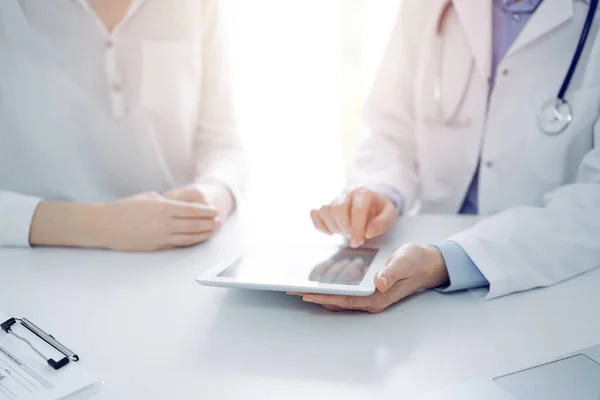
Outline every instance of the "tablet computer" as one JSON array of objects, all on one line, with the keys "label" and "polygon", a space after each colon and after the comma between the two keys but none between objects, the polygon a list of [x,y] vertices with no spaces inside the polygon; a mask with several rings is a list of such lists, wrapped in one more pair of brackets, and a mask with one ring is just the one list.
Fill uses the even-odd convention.
[{"label": "tablet computer", "polygon": [[378,259],[379,250],[374,248],[354,248],[332,245],[309,245],[283,246],[271,245],[252,249],[233,262],[216,267],[195,280],[199,283],[206,286],[306,293],[331,294],[357,296],[368,296],[375,292],[374,275],[383,265]]}]

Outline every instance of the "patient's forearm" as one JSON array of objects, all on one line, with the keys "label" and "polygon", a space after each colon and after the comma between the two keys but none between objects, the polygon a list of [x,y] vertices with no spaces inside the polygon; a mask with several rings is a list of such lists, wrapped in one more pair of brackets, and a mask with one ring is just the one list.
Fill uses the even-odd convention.
[{"label": "patient's forearm", "polygon": [[101,236],[98,231],[98,221],[97,210],[99,206],[87,204],[43,201],[39,205],[34,215],[31,226],[29,239],[32,246],[51,246],[74,247],[101,247]]}]

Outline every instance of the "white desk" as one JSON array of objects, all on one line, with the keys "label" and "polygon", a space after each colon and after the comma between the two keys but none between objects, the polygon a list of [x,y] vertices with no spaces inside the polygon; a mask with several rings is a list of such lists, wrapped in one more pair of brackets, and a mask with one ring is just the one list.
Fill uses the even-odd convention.
[{"label": "white desk", "polygon": [[[431,292],[418,295],[380,315],[342,313],[336,315],[282,294],[203,288],[192,280],[240,240],[231,225],[207,247],[147,255],[54,249],[0,250],[0,308],[17,316],[27,316],[79,353],[83,364],[106,381],[99,399],[299,399],[340,398],[344,399],[402,398],[481,375],[505,372],[600,342],[600,273],[596,271],[552,288],[485,302],[474,293],[446,295]],[[471,224],[473,220],[456,217],[421,217],[404,221],[394,236],[396,242],[438,240]]]}]

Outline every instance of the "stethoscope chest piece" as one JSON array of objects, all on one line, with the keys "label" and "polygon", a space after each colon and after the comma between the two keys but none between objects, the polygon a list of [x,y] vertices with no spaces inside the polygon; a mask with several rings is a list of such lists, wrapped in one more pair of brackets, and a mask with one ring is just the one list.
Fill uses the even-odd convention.
[{"label": "stethoscope chest piece", "polygon": [[548,135],[553,136],[562,133],[570,124],[573,118],[571,106],[567,100],[555,98],[545,103],[541,111],[538,116],[538,125],[540,130]]}]

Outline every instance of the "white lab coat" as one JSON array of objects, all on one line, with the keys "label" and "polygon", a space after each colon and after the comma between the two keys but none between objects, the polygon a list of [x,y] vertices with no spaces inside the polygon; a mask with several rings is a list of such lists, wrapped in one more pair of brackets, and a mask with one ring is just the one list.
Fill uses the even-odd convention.
[{"label": "white lab coat", "polygon": [[[383,184],[393,187],[404,195],[407,209],[431,213],[457,213],[481,158],[478,212],[487,217],[476,226],[451,238],[463,247],[490,283],[489,298],[553,284],[600,266],[600,64],[599,13],[591,30],[586,48],[566,96],[572,105],[574,118],[568,129],[558,136],[547,136],[537,127],[537,118],[543,104],[557,95],[575,50],[588,9],[588,0],[544,0],[498,67],[497,79],[488,104],[489,83],[492,67],[492,0],[455,0],[447,21],[442,67],[444,96],[443,102],[446,115],[456,106],[461,91],[468,84],[466,100],[459,114],[459,120],[471,120],[468,126],[444,126],[432,118],[435,107],[433,85],[437,64],[432,62],[435,45],[435,29],[445,0],[404,0],[402,12],[366,109],[366,119],[370,132],[359,151],[352,184]],[[471,77],[468,72],[472,59],[476,67]]]}]

